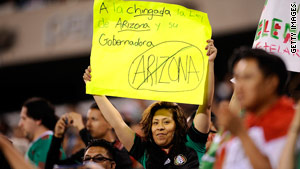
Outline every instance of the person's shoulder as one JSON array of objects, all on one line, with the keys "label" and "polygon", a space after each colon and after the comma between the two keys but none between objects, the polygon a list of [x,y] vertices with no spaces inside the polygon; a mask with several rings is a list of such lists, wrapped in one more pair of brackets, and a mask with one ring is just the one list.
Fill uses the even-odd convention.
[{"label": "person's shoulder", "polygon": [[277,108],[288,110],[289,113],[293,113],[295,111],[294,107],[295,103],[293,99],[289,97],[285,96],[281,96],[283,97],[279,98],[277,104],[275,106],[279,107]]},{"label": "person's shoulder", "polygon": [[42,136],[32,143],[31,147],[35,149],[46,149],[48,146],[48,148],[50,147],[53,136],[54,135],[49,134],[51,135],[44,135]]},{"label": "person's shoulder", "polygon": [[48,134],[43,136],[39,139],[42,140],[51,140],[53,136],[54,135]]}]

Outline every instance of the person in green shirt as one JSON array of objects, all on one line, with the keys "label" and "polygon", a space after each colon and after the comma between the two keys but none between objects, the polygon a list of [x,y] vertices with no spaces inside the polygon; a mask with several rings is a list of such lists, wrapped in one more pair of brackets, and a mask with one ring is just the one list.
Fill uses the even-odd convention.
[{"label": "person in green shirt", "polygon": [[[47,156],[48,151],[50,146],[53,135],[53,130],[58,119],[56,115],[55,116],[55,111],[54,107],[50,102],[43,98],[29,98],[23,105],[20,114],[19,126],[23,132],[25,137],[31,142],[30,146],[25,155],[28,160],[33,164],[38,167],[42,169],[44,168]],[[60,158],[62,159],[67,158],[62,148],[60,150]]]}]

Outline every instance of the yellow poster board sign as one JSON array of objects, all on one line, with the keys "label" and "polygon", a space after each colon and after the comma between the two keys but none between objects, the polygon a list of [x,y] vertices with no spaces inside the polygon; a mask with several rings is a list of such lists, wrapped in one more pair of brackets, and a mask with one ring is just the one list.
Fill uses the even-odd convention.
[{"label": "yellow poster board sign", "polygon": [[94,5],[93,38],[91,57],[92,81],[87,83],[86,91],[88,94],[113,96],[133,98],[195,104],[202,104],[207,73],[208,57],[205,50],[206,40],[211,39],[211,29],[208,18],[206,13],[186,8],[178,5],[162,3],[137,1],[107,0],[95,0]]}]

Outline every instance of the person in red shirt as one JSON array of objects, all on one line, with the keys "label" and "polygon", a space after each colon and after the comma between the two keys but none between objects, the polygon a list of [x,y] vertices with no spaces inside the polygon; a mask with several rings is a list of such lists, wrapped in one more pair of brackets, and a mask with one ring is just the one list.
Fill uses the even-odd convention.
[{"label": "person in red shirt", "polygon": [[262,168],[267,169],[272,168],[276,168],[285,142],[288,129],[294,115],[293,100],[283,95],[287,78],[287,70],[283,61],[278,57],[259,49],[251,49],[241,48],[234,54],[233,65],[233,75],[236,81],[234,86],[237,98],[241,106],[246,112],[245,116],[243,120],[235,113],[230,112],[228,105],[224,104],[218,117],[219,124],[225,131],[229,131],[234,137],[219,147],[217,158],[214,168],[232,168],[255,169]]}]

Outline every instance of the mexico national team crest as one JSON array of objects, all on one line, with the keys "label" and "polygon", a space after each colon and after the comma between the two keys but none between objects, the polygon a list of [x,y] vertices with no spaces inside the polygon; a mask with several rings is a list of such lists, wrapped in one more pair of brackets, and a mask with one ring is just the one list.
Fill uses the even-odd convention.
[{"label": "mexico national team crest", "polygon": [[181,165],[185,164],[187,160],[185,156],[181,154],[177,155],[174,159],[174,164],[177,165]]}]

